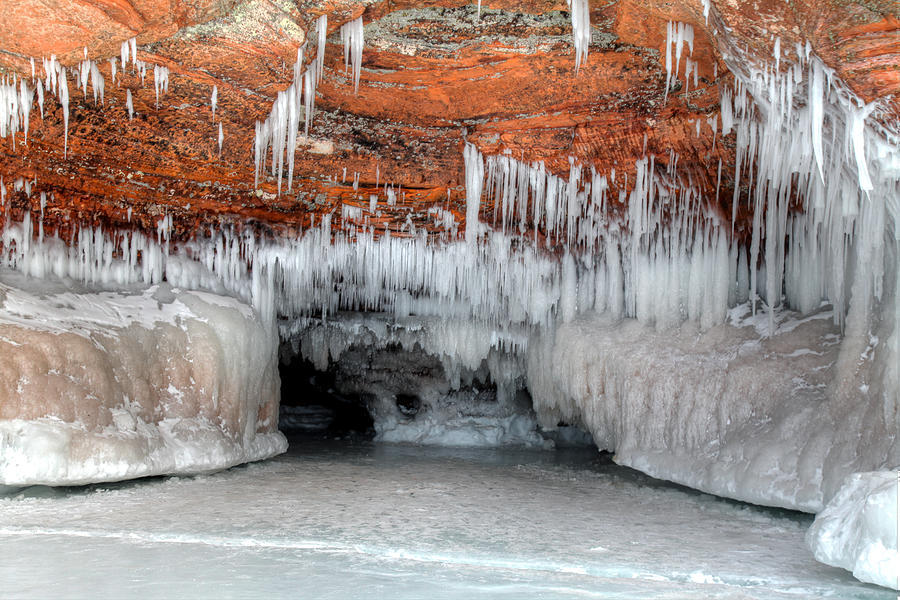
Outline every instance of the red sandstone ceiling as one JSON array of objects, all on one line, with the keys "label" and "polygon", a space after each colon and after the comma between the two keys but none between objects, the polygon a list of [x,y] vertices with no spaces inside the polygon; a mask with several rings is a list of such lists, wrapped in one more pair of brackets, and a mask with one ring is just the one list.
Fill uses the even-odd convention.
[{"label": "red sandstone ceiling", "polygon": [[[474,4],[445,0],[423,2],[251,0],[4,0],[0,13],[0,72],[31,78],[31,59],[55,55],[68,68],[87,55],[98,63],[106,79],[105,104],[98,104],[72,83],[67,153],[64,157],[63,115],[55,96],[47,95],[44,118],[33,111],[27,144],[21,134],[0,140],[0,173],[8,184],[17,177],[38,181],[36,190],[48,192],[47,220],[64,231],[73,222],[126,227],[131,209],[132,223],[151,231],[162,214],[172,215],[177,235],[187,235],[205,226],[237,220],[265,225],[308,226],[312,215],[328,213],[344,202],[366,204],[378,181],[402,186],[401,202],[382,213],[375,224],[398,231],[407,218],[440,200],[460,215],[466,213],[462,145],[471,140],[486,154],[509,151],[514,158],[544,161],[551,170],[566,175],[570,157],[603,173],[615,168],[621,185],[639,157],[652,152],[663,165],[675,151],[681,168],[702,188],[714,190],[719,161],[723,163],[723,188],[729,188],[734,143],[716,138],[706,119],[717,115],[720,90],[732,82],[722,52],[767,59],[777,36],[785,48],[806,41],[865,100],[885,99],[889,121],[900,117],[900,22],[894,1],[713,1],[708,24],[701,0],[590,1],[592,40],[587,61],[576,74],[571,25],[565,1],[484,1],[480,18]],[[271,176],[254,188],[254,124],[267,117],[277,93],[290,85],[298,47],[308,39],[306,62],[315,58],[315,18],[327,14],[329,35],[309,141],[297,149],[292,191],[279,194]],[[698,84],[665,93],[665,31],[669,20],[691,23],[696,31],[692,59],[698,63]],[[118,56],[122,42],[136,35],[139,59],[169,68],[169,90],[157,103],[151,75],[143,82],[130,67],[112,83],[108,58]],[[338,27],[360,15],[366,25],[359,94],[345,68]],[[13,194],[11,219],[37,207],[36,195]],[[132,90],[136,115],[129,120],[125,90]],[[209,103],[213,85],[219,89],[215,119]],[[220,156],[217,142],[219,122],[225,136]],[[359,190],[351,188],[358,172]]]}]

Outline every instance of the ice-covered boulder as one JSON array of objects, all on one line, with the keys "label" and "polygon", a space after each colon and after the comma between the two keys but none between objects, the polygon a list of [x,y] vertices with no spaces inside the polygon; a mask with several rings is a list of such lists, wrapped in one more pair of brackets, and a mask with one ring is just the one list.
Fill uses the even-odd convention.
[{"label": "ice-covered boulder", "polygon": [[70,285],[30,281],[7,271],[0,273],[0,486],[65,485],[118,480],[151,475],[194,473],[218,469],[279,454],[286,449],[286,440],[278,430],[279,380],[277,370],[277,335],[273,326],[263,324],[251,308],[234,299],[201,292],[178,291],[165,284],[131,292],[103,292],[76,290]]},{"label": "ice-covered boulder", "polygon": [[807,543],[820,562],[852,571],[853,575],[862,581],[900,590],[900,551],[898,547],[898,527],[900,470],[857,473],[849,476],[840,491],[817,517],[807,534]]}]

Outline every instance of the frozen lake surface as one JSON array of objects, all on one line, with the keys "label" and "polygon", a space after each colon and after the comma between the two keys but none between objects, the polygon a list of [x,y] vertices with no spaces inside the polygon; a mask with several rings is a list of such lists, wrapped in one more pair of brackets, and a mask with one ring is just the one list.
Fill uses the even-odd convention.
[{"label": "frozen lake surface", "polygon": [[349,598],[583,598],[895,598],[897,593],[856,582],[848,572],[817,563],[802,541],[812,515],[761,508],[722,499],[658,481],[617,465],[592,450],[449,449],[357,443],[293,440],[288,455],[206,476],[161,478],[77,488],[30,488],[0,498],[0,597],[121,598],[235,598],[258,597]]}]

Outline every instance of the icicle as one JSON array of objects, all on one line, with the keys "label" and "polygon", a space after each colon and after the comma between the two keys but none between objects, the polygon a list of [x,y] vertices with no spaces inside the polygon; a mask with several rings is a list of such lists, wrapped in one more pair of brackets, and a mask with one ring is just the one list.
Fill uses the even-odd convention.
[{"label": "icicle", "polygon": [[822,129],[824,117],[823,108],[823,78],[822,67],[818,61],[814,61],[810,66],[809,98],[808,99],[810,115],[810,125],[812,137],[813,150],[820,177],[824,182],[824,173],[822,141]]},{"label": "icicle", "polygon": [[362,16],[352,21],[343,25],[340,30],[341,38],[344,48],[344,54],[345,70],[352,65],[352,72],[354,87],[354,93],[358,94],[359,81],[361,71],[362,55],[364,43],[364,29]]},{"label": "icicle", "polygon": [[33,98],[33,90],[29,87],[23,78],[20,82],[20,108],[22,116],[22,129],[24,133],[24,139],[27,146],[28,139],[29,121],[29,117],[32,106]]},{"label": "icicle", "polygon": [[316,85],[320,82],[324,69],[324,61],[327,32],[327,15],[322,14],[317,20],[317,29],[318,41],[317,50],[316,67],[314,72]]},{"label": "icicle", "polygon": [[305,136],[309,136],[311,122],[314,110],[315,94],[315,83],[319,75],[316,69],[310,68],[305,72],[303,77],[304,91],[304,98]]},{"label": "icicle", "polygon": [[99,102],[104,105],[105,81],[99,70],[98,65],[92,61],[90,63],[90,77],[93,94],[94,102],[96,105],[99,95]]},{"label": "icicle", "polygon": [[220,121],[218,129],[218,153],[220,159],[221,157],[224,137],[223,130],[223,126]]},{"label": "icicle", "polygon": [[132,63],[134,68],[138,67],[136,37],[131,37],[128,41]]},{"label": "icicle", "polygon": [[36,90],[38,98],[38,103],[40,111],[41,118],[44,119],[44,86],[42,85],[40,80],[37,81],[38,85],[36,86]]},{"label": "icicle", "polygon": [[[870,177],[866,160],[865,149],[865,120],[871,113],[875,107],[875,103],[871,103],[859,108],[851,109],[850,124],[851,138],[857,167],[858,177],[859,189],[867,192],[872,191],[874,187]],[[26,132],[27,130],[27,116],[26,118]]]},{"label": "icicle", "polygon": [[217,85],[214,85],[212,90],[210,102],[211,106],[213,120],[215,120],[215,115],[217,104],[218,94],[218,90]]},{"label": "icicle", "polygon": [[567,0],[570,11],[573,33],[573,43],[575,48],[576,62],[575,71],[578,72],[581,65],[586,61],[591,39],[590,12],[588,0]]},{"label": "icicle", "polygon": [[134,114],[133,97],[130,88],[126,88],[126,107],[129,116],[129,120],[132,120]]},{"label": "icicle", "polygon": [[117,62],[115,57],[110,57],[109,60],[111,71],[111,80],[113,85],[117,84],[116,83],[117,67]]},{"label": "icicle", "polygon": [[68,132],[69,110],[69,93],[66,73],[66,69],[60,66],[58,76],[58,85],[59,89],[58,94],[58,98],[63,109],[64,125],[64,158],[67,158],[67,142]]},{"label": "icicle", "polygon": [[780,69],[781,51],[781,42],[780,37],[776,37],[774,42],[773,55],[775,59],[775,72],[778,73]]},{"label": "icicle", "polygon": [[466,229],[465,238],[467,244],[472,245],[476,242],[479,228],[478,220],[484,175],[484,163],[481,154],[473,144],[467,142],[464,151],[464,158],[466,174]]},{"label": "icicle", "polygon": [[153,71],[154,77],[154,86],[156,97],[156,107],[158,110],[158,105],[160,92],[166,93],[168,89],[168,82],[169,70],[166,66],[154,65]]}]

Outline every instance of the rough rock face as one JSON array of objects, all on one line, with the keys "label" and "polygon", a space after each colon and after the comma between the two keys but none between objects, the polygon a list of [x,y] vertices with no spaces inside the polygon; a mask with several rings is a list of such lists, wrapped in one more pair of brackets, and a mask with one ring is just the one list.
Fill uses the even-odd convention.
[{"label": "rough rock face", "polygon": [[[568,173],[569,157],[603,173],[616,169],[612,190],[634,180],[634,160],[653,153],[661,170],[677,155],[679,168],[714,197],[721,159],[722,210],[729,216],[734,156],[732,140],[718,137],[707,121],[717,116],[720,88],[732,82],[724,57],[729,51],[770,59],[776,35],[785,54],[805,40],[864,100],[888,99],[882,122],[900,116],[900,24],[895,3],[888,1],[712,2],[706,19],[702,1],[630,1],[590,2],[591,40],[587,61],[576,74],[571,22],[566,3],[540,0],[483,2],[480,17],[475,4],[446,0],[424,2],[244,0],[103,0],[95,2],[12,0],[0,12],[0,71],[30,79],[32,56],[42,77],[41,58],[54,54],[70,71],[70,113],[65,157],[63,112],[55,97],[47,93],[43,116],[33,110],[27,144],[21,133],[0,143],[0,172],[9,188],[10,219],[40,210],[38,196],[10,186],[17,177],[37,182],[35,190],[48,192],[45,224],[65,234],[73,222],[154,229],[162,214],[172,215],[176,235],[186,237],[202,228],[232,220],[299,227],[347,202],[367,203],[377,183],[401,185],[404,192],[395,208],[386,208],[375,225],[399,231],[408,214],[424,222],[424,208],[444,199],[461,223],[464,212],[463,140],[474,142],[484,154],[505,152],[528,161],[543,160],[557,175]],[[290,85],[297,48],[306,42],[306,63],[316,58],[315,19],[327,14],[329,34],[310,135],[297,149],[292,192],[279,194],[271,176],[254,189],[253,162],[254,123],[266,118],[277,93]],[[684,61],[672,92],[665,94],[666,25],[670,20],[690,23],[695,31],[692,59],[697,65],[697,83],[683,80]],[[118,58],[121,43],[136,35],[139,60],[169,68],[169,88],[157,101],[152,72],[142,81],[131,64],[112,81],[108,58]],[[359,15],[366,25],[359,94],[345,69],[338,27]],[[75,72],[85,54],[96,61],[107,82],[104,105],[81,91]],[[125,90],[132,92],[135,117],[129,120]],[[209,104],[214,85],[219,90],[215,117]],[[224,138],[220,155],[217,141],[220,122]],[[358,191],[351,187],[358,172]]]}]

